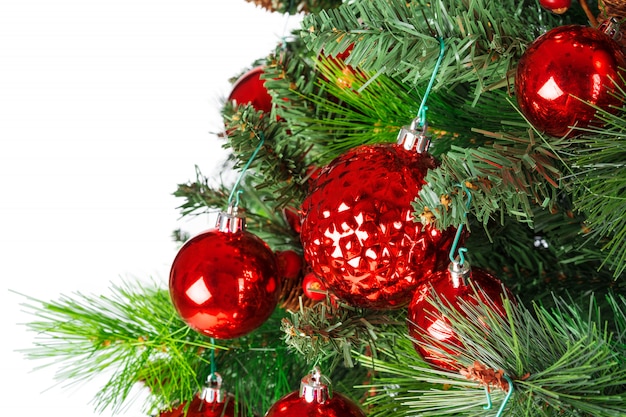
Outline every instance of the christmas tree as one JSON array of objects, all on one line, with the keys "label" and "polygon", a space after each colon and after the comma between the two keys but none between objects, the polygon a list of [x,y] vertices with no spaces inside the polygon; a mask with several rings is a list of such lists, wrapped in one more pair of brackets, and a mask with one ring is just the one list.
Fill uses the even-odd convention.
[{"label": "christmas tree", "polygon": [[115,286],[113,296],[76,296],[53,301],[29,300],[24,307],[36,317],[28,326],[43,336],[28,355],[63,362],[62,377],[76,381],[107,368],[115,372],[96,397],[96,408],[119,410],[137,384],[149,391],[146,414],[162,416],[262,415],[475,416],[626,416],[626,300],[624,293],[626,234],[626,153],[620,143],[625,134],[626,65],[618,26],[626,8],[621,2],[500,1],[464,0],[437,1],[358,0],[354,1],[254,2],[277,13],[304,13],[302,26],[251,65],[249,71],[234,77],[232,93],[223,106],[224,142],[235,179],[213,187],[211,179],[198,170],[197,177],[176,187],[183,216],[219,210],[216,227],[192,238],[180,230],[173,233],[182,246],[172,265],[169,288],[129,282]]}]

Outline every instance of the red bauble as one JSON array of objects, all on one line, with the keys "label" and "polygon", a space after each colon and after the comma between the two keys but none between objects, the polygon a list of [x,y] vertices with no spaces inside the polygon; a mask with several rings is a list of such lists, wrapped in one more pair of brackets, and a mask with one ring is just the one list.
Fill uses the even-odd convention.
[{"label": "red bauble", "polygon": [[320,301],[326,299],[326,288],[323,282],[317,277],[315,273],[311,272],[304,276],[302,285],[304,294],[309,298],[315,301]]},{"label": "red bauble", "polygon": [[277,251],[276,254],[279,270],[280,276],[284,278],[290,279],[297,278],[300,274],[303,264],[302,256],[293,250],[287,250],[283,251]]},{"label": "red bauble", "polygon": [[571,5],[571,0],[540,0],[539,2],[541,6],[550,11],[556,14],[563,14],[568,10]]},{"label": "red bauble", "polygon": [[300,390],[288,394],[277,401],[266,413],[264,417],[367,417],[361,409],[356,403],[337,391],[333,391],[331,396],[327,385],[320,380],[321,376],[317,371],[310,376],[303,378]]},{"label": "red bauble", "polygon": [[553,29],[538,38],[527,50],[518,63],[515,85],[516,96],[521,111],[537,130],[558,137],[575,135],[575,131],[570,131],[570,126],[585,127],[600,124],[595,118],[596,110],[587,103],[594,105],[606,111],[612,111],[611,106],[620,106],[620,101],[610,93],[618,85],[624,89],[624,83],[620,77],[620,67],[626,67],[626,59],[618,44],[606,34],[593,28],[576,25],[569,25]]},{"label": "red bauble", "polygon": [[247,334],[261,325],[274,311],[280,295],[280,284],[277,262],[273,252],[261,239],[245,230],[244,219],[234,213],[221,213],[216,228],[202,233],[185,243],[178,253],[171,268],[169,284],[171,298],[176,309],[184,321],[192,328],[208,336],[220,339],[231,339]]},{"label": "red bauble", "polygon": [[264,69],[261,65],[252,69],[239,78],[235,83],[228,98],[229,101],[233,101],[237,105],[244,105],[251,104],[254,109],[258,111],[262,111],[267,113],[271,111],[272,107],[272,99],[265,86],[265,80],[261,79]]},{"label": "red bauble", "polygon": [[338,157],[321,171],[302,207],[304,214],[301,233],[305,259],[331,292],[346,303],[353,306],[380,309],[400,308],[407,304],[423,276],[429,275],[440,266],[447,265],[447,254],[454,235],[454,230],[442,232],[429,225],[425,226],[414,220],[412,203],[423,185],[426,172],[437,165],[433,157],[425,152],[417,152],[398,144],[361,145]]},{"label": "red bauble", "polygon": [[235,404],[234,398],[231,396],[227,397],[226,401],[222,403],[212,402],[208,402],[198,396],[196,396],[189,405],[187,412],[185,414],[186,404],[183,404],[171,410],[160,413],[159,417],[235,417],[236,415],[234,404]]},{"label": "red bauble", "polygon": [[[209,379],[210,385],[206,386],[202,393],[196,396],[187,407],[183,404],[171,410],[160,413],[159,417],[236,417],[235,403],[235,399],[233,395],[226,392],[221,389],[222,380],[220,374],[212,374]],[[238,413],[240,416],[244,413]]]},{"label": "red bauble", "polygon": [[[439,351],[443,351],[455,356],[462,345],[449,320],[430,301],[432,292],[436,293],[444,304],[460,312],[465,316],[461,309],[462,301],[476,305],[480,302],[486,303],[488,298],[493,303],[493,307],[499,315],[504,316],[504,308],[502,304],[502,296],[506,294],[511,297],[500,281],[486,271],[479,268],[459,268],[457,263],[453,263],[448,270],[440,271],[432,276],[429,282],[423,283],[416,292],[408,308],[408,320],[409,334],[414,340],[415,348],[428,363],[438,367],[454,371],[458,371],[463,366]],[[436,347],[429,349],[425,344]]]}]

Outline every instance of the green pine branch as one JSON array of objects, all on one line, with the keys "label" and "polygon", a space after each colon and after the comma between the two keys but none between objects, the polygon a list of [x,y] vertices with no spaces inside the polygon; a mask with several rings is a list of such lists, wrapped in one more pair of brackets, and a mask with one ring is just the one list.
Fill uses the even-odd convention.
[{"label": "green pine branch", "polygon": [[[376,410],[379,405],[381,412],[374,411],[370,416],[399,416],[409,414],[428,416],[452,415],[459,416],[476,416],[495,415],[508,388],[497,375],[500,370],[512,379],[515,389],[503,415],[526,416],[622,416],[626,407],[626,349],[624,327],[626,299],[619,296],[609,296],[609,310],[601,311],[594,297],[589,298],[587,307],[578,307],[569,300],[555,297],[555,308],[547,309],[535,303],[530,309],[520,302],[504,301],[506,314],[497,313],[490,303],[462,302],[462,313],[448,306],[435,294],[431,294],[430,299],[440,312],[449,319],[464,348],[451,346],[453,353],[445,352],[426,337],[425,346],[455,360],[467,370],[483,369],[488,371],[482,379],[468,379],[459,373],[433,369],[423,364],[408,337],[400,338],[393,349],[379,352],[379,358],[360,356],[362,364],[376,370],[380,375],[374,386],[377,394],[367,402]],[[488,412],[482,408],[487,404],[484,388],[489,381],[494,408]]]},{"label": "green pine branch", "polygon": [[214,365],[224,380],[224,387],[241,399],[240,406],[249,410],[249,414],[265,412],[278,398],[297,388],[299,380],[311,369],[298,355],[289,355],[281,339],[280,322],[287,314],[279,307],[266,323],[252,333],[236,339],[215,341],[191,329],[182,321],[171,303],[168,291],[157,286],[135,282],[112,286],[110,296],[101,295],[97,296],[78,293],[54,301],[46,302],[27,297],[22,308],[36,318],[26,326],[37,335],[34,347],[23,350],[27,358],[44,362],[39,366],[56,367],[56,378],[71,384],[81,383],[106,372],[112,375],[93,400],[98,411],[109,409],[119,413],[124,405],[134,400],[134,388],[141,386],[148,388],[146,411],[154,412],[191,400],[202,388],[212,369],[212,356],[216,357]]},{"label": "green pine branch", "polygon": [[[473,93],[476,100],[483,91],[502,85],[507,73],[512,67],[513,60],[523,52],[525,45],[539,36],[537,21],[548,28],[563,24],[564,20],[545,11],[535,1],[517,1],[509,0],[496,3],[482,0],[437,2],[393,0],[347,2],[337,8],[308,16],[304,19],[302,37],[313,50],[319,53],[323,50],[332,56],[354,47],[346,63],[376,73],[383,73],[410,85],[425,85],[432,74],[439,49],[435,36],[444,38],[446,45],[446,53],[434,88],[446,90],[459,84],[468,82],[476,86]],[[572,12],[565,19],[581,17]]]},{"label": "green pine branch", "polygon": [[329,298],[324,302],[317,303],[310,307],[305,307],[301,305],[299,310],[291,313],[290,317],[283,319],[282,328],[285,334],[284,338],[287,346],[312,364],[323,363],[330,369],[335,369],[338,364],[342,362],[345,367],[355,367],[351,351],[363,351],[375,352],[377,345],[381,340],[393,344],[396,332],[389,330],[400,325],[404,325],[404,312],[385,312],[354,308]]}]

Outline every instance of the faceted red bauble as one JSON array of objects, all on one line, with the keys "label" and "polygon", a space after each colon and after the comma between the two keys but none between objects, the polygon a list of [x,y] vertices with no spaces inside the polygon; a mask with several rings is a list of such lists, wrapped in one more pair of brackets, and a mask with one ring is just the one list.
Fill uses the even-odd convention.
[{"label": "faceted red bauble", "polygon": [[376,144],[357,147],[337,158],[322,170],[315,181],[311,192],[302,204],[303,218],[301,233],[305,259],[331,292],[346,303],[353,306],[380,309],[400,308],[409,302],[415,289],[425,275],[429,275],[439,267],[447,265],[447,253],[454,235],[453,230],[443,232],[414,221],[412,203],[424,183],[424,177],[429,169],[436,167],[436,162],[430,154],[406,150],[403,146],[395,144]]},{"label": "faceted red bauble", "polygon": [[196,395],[189,406],[186,410],[185,403],[171,410],[160,413],[159,417],[236,417],[234,396],[227,396],[224,402],[208,402]]},{"label": "faceted red bauble", "polygon": [[264,70],[262,66],[254,68],[243,75],[236,81],[228,98],[229,101],[233,101],[238,105],[244,105],[251,104],[256,111],[270,112],[272,108],[272,100],[265,86],[265,80],[260,78]]},{"label": "faceted red bauble", "polygon": [[[429,282],[421,284],[408,307],[408,320],[409,334],[414,340],[415,349],[426,361],[434,366],[454,371],[458,371],[462,366],[439,351],[441,350],[454,355],[462,345],[449,320],[431,302],[431,291],[438,295],[442,302],[460,312],[465,316],[460,307],[463,301],[476,305],[480,302],[487,302],[482,292],[492,301],[498,314],[504,315],[504,309],[502,305],[502,297],[504,293],[511,295],[503,287],[501,282],[486,271],[479,268],[472,268],[467,283],[461,276],[445,271],[441,271],[433,275]],[[424,343],[436,347],[433,349],[426,347]]]},{"label": "faceted red bauble", "polygon": [[540,5],[546,9],[556,14],[563,14],[568,10],[571,5],[571,0],[539,0]]},{"label": "faceted red bauble", "polygon": [[571,136],[576,132],[570,132],[570,126],[586,127],[592,124],[598,124],[594,117],[596,111],[589,103],[611,112],[610,105],[620,105],[620,101],[611,94],[617,84],[624,88],[624,84],[620,77],[620,67],[625,68],[626,60],[618,44],[607,35],[593,28],[576,25],[569,25],[553,29],[538,38],[527,50],[518,63],[515,85],[516,96],[521,111],[537,130],[556,137]]},{"label": "faceted red bauble", "polygon": [[176,309],[184,321],[192,328],[208,336],[220,339],[231,339],[247,334],[261,325],[274,311],[280,295],[280,286],[277,262],[273,252],[262,240],[245,230],[233,231],[222,231],[217,228],[202,233],[188,241],[179,251],[172,265],[169,284],[171,298]]}]

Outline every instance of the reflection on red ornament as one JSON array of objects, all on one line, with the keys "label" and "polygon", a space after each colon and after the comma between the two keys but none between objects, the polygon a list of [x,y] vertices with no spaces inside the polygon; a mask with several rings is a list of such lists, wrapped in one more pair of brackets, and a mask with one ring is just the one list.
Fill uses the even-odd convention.
[{"label": "reflection on red ornament", "polygon": [[500,281],[483,269],[477,268],[470,269],[467,264],[461,268],[457,263],[453,263],[448,270],[438,272],[419,287],[409,305],[408,314],[408,322],[409,334],[414,340],[415,348],[425,361],[435,366],[448,370],[457,371],[463,367],[454,358],[462,347],[462,343],[448,318],[443,315],[431,301],[432,294],[436,294],[441,300],[446,305],[458,311],[465,316],[461,306],[463,302],[474,304],[492,302],[491,306],[499,315],[504,316],[505,312],[502,302],[502,298],[505,293],[511,299],[511,294],[505,289]]},{"label": "reflection on red ornament", "polygon": [[554,28],[538,38],[526,51],[518,63],[515,85],[515,92],[519,106],[523,114],[538,131],[557,137],[572,136],[581,132],[570,129],[575,126],[581,128],[601,126],[601,122],[595,118],[596,109],[587,103],[610,112],[616,111],[616,107],[622,106],[620,100],[611,93],[618,87],[625,88],[621,73],[626,64],[626,59],[619,45],[605,33],[590,27],[575,25]]}]

